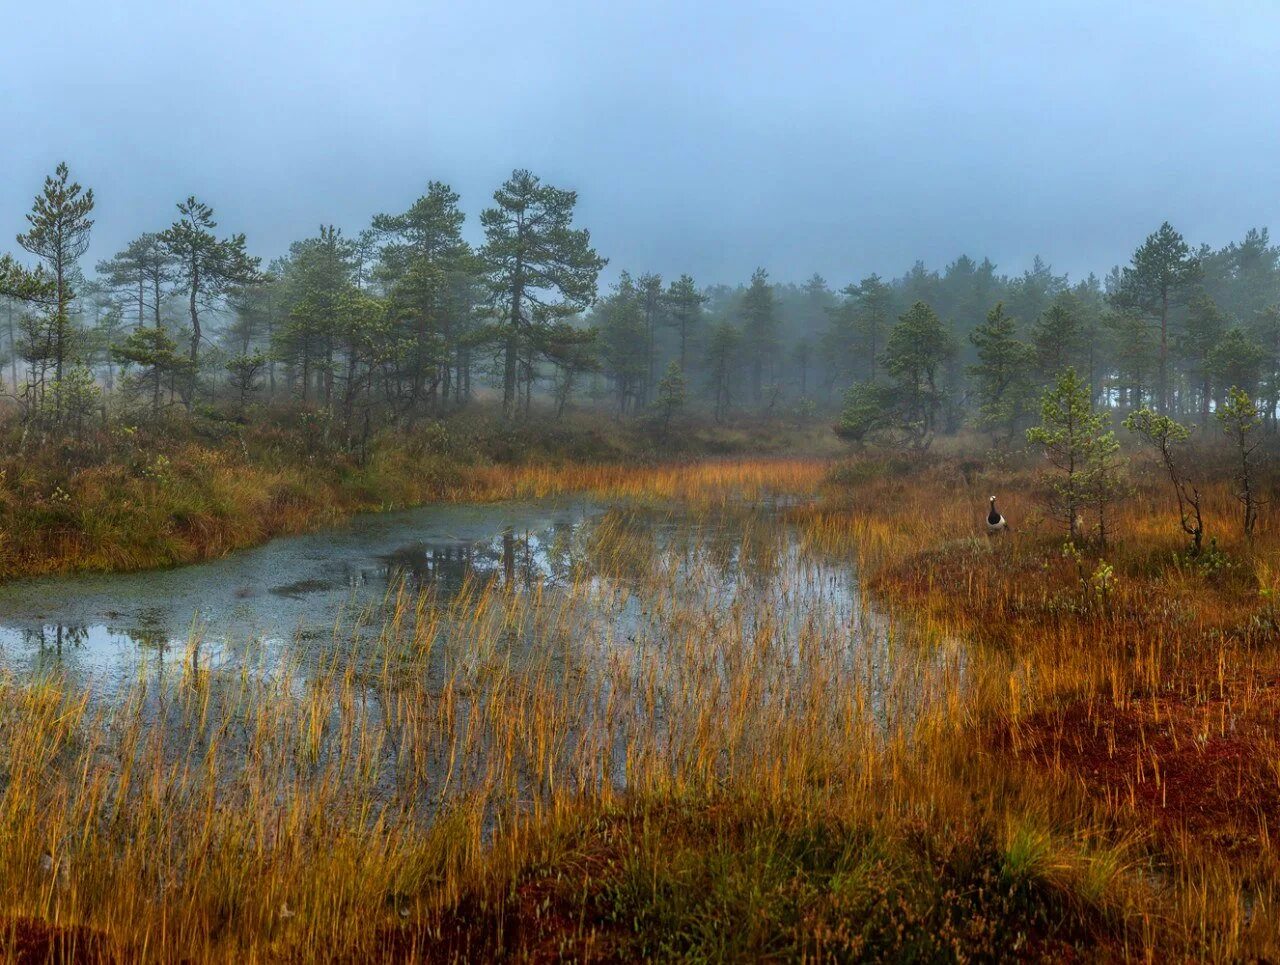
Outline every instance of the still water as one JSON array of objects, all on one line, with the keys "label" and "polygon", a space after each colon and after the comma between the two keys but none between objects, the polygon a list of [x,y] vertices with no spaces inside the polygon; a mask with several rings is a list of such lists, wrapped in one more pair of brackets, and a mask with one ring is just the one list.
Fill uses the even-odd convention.
[{"label": "still water", "polygon": [[22,581],[0,586],[0,669],[26,679],[48,679],[103,711],[101,733],[142,719],[175,768],[219,748],[228,787],[268,759],[281,780],[308,779],[339,767],[345,783],[363,774],[381,800],[416,803],[429,817],[456,799],[507,793],[522,805],[565,781],[628,786],[634,766],[676,767],[689,756],[723,769],[761,752],[765,737],[793,718],[823,723],[848,736],[851,721],[865,721],[857,740],[873,739],[872,726],[888,734],[960,678],[964,662],[949,650],[926,652],[899,645],[896,625],[864,597],[851,551],[808,535],[787,504],[739,505],[695,512],[574,500],[425,508],[358,518],[331,530],[278,540],[210,563],[163,571]]},{"label": "still water", "polygon": [[[579,603],[591,619],[580,632],[604,639],[627,641],[669,632],[630,591],[660,566],[688,610],[709,621],[726,608],[749,600],[794,634],[816,618],[830,624],[827,636],[848,634],[856,617],[865,622],[852,562],[816,558],[781,519],[782,506],[771,504],[695,518],[683,514],[626,510],[581,500],[473,505],[437,505],[396,513],[366,515],[321,532],[281,539],[204,564],[144,573],[46,578],[0,584],[0,665],[27,676],[55,672],[74,684],[104,693],[120,689],[141,678],[162,675],[198,641],[200,659],[222,669],[268,670],[285,655],[303,662],[379,632],[397,594],[424,591],[442,603],[465,587],[493,584],[546,601],[574,586],[591,590]],[[615,534],[608,550],[601,549],[604,532]]]},{"label": "still water", "polygon": [[429,588],[446,597],[469,581],[498,580],[510,585],[554,585],[568,579],[576,563],[575,541],[605,510],[583,502],[431,506],[403,512],[365,515],[321,532],[285,538],[208,563],[144,573],[43,578],[0,585],[0,664],[27,674],[56,669],[108,690],[136,678],[139,673],[181,658],[189,641],[198,637],[205,654],[224,664],[250,658],[256,662],[286,647],[320,647],[337,632],[360,632],[360,623],[371,624],[384,601],[404,586]]}]

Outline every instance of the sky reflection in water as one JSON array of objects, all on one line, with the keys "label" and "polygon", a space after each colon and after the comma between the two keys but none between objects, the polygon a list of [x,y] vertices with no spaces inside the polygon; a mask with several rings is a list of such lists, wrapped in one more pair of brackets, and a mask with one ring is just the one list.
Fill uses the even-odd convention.
[{"label": "sky reflection in water", "polygon": [[189,640],[198,634],[206,654],[220,664],[272,662],[284,646],[319,646],[333,638],[335,625],[351,626],[374,618],[382,602],[405,582],[450,595],[468,579],[552,583],[568,579],[573,565],[573,537],[604,511],[586,503],[512,503],[480,506],[432,506],[404,512],[363,516],[324,532],[285,538],[205,564],[133,574],[68,576],[0,584],[0,663],[27,674],[56,668],[87,684],[111,689],[137,678],[139,673],[182,658]]}]

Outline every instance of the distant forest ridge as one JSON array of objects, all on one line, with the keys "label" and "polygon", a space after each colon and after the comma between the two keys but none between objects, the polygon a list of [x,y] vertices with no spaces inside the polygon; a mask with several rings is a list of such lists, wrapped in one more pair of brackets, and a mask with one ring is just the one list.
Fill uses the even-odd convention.
[{"label": "distant forest ridge", "polygon": [[1232,386],[1252,395],[1272,429],[1280,402],[1280,250],[1262,227],[1221,248],[1193,247],[1167,222],[1138,243],[1128,264],[1074,282],[1038,257],[1019,275],[1001,275],[992,261],[960,256],[938,271],[917,262],[897,277],[864,276],[777,284],[762,267],[735,287],[623,270],[612,288],[599,290],[604,259],[575,217],[576,194],[515,170],[478,217],[485,241],[477,248],[464,241],[461,199],[448,185],[434,181],[406,211],[377,214],[354,237],[327,225],[268,262],[250,255],[247,239],[194,196],[177,204],[173,223],[156,226],[95,266],[81,264],[93,227],[94,196],[62,165],[45,182],[0,269],[0,336],[7,394],[27,420],[59,426],[110,407],[135,417],[212,403],[240,408],[296,403],[347,426],[402,422],[463,407],[480,395],[498,396],[509,418],[525,417],[539,398],[558,412],[585,403],[627,416],[700,408],[712,415],[844,412],[849,433],[861,439],[889,414],[930,434],[972,425],[1011,433],[1030,422],[1037,394],[1065,369],[1076,369],[1100,406],[1144,406],[1206,419]]}]

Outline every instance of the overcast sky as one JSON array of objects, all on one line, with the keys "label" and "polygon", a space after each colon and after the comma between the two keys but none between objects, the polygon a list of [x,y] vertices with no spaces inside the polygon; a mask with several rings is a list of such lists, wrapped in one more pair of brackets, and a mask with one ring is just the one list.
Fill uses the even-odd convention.
[{"label": "overcast sky", "polygon": [[270,258],[326,221],[355,233],[377,212],[403,210],[432,178],[448,181],[461,193],[474,240],[477,214],[512,167],[524,167],[580,194],[579,217],[615,270],[690,272],[701,282],[737,282],[759,264],[779,280],[801,279],[816,270],[839,286],[873,271],[898,275],[917,257],[938,268],[961,252],[992,257],[1003,272],[1021,271],[1036,252],[1074,275],[1120,262],[1143,236],[1167,218],[1193,242],[1221,244],[1278,219],[1280,188],[1280,5],[1269,0],[842,2],[453,0],[68,0],[55,6],[30,0],[0,0],[0,251],[9,250],[43,176],[64,158],[99,200],[91,261],[172,220],[175,201],[193,193],[214,206],[224,229],[247,232],[251,251]]}]

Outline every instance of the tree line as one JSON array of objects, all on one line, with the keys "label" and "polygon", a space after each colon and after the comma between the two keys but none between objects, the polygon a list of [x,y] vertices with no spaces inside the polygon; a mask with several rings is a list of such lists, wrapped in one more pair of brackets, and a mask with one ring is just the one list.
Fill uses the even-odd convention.
[{"label": "tree line", "polygon": [[527,171],[514,171],[479,217],[486,242],[475,250],[463,238],[459,196],[437,181],[407,211],[378,215],[355,238],[328,224],[268,264],[248,253],[245,235],[221,233],[213,207],[193,196],[179,203],[173,224],[139,236],[86,276],[80,264],[93,226],[94,194],[73,181],[64,163],[47,179],[16,241],[37,263],[27,268],[8,255],[0,265],[8,348],[9,394],[19,403],[24,419],[51,429],[79,425],[107,393],[118,393],[152,414],[229,400],[243,409],[258,401],[292,401],[316,409],[351,433],[374,421],[404,424],[469,402],[476,379],[495,379],[508,417],[528,414],[536,385],[550,368],[576,368],[595,334],[576,323],[595,300],[598,274],[606,263],[591,246],[589,232],[572,224],[577,194],[547,185]]},{"label": "tree line", "polygon": [[[1256,401],[1263,423],[1274,433],[1280,400],[1280,248],[1271,245],[1267,229],[1250,229],[1242,240],[1219,249],[1193,248],[1166,222],[1137,246],[1128,264],[1074,284],[1039,260],[1018,278],[998,278],[991,263],[959,258],[941,275],[917,267],[888,287],[874,276],[846,291],[848,298],[838,311],[845,328],[826,348],[857,347],[846,359],[854,380],[845,397],[840,431],[857,441],[888,434],[924,448],[937,433],[955,431],[963,417],[1009,442],[1033,422],[1042,392],[1069,368],[1078,374],[1092,405],[1131,411],[1147,407],[1164,416],[1195,419],[1204,427],[1236,387]],[[894,301],[910,300],[910,307],[895,316]]]},{"label": "tree line", "polygon": [[918,262],[894,279],[872,274],[836,290],[817,274],[800,284],[774,282],[763,267],[738,286],[700,284],[692,277],[621,271],[607,292],[597,289],[606,262],[575,218],[576,194],[516,170],[478,216],[483,243],[468,244],[460,196],[436,181],[404,211],[377,214],[354,236],[327,224],[270,262],[251,255],[245,235],[223,230],[211,205],[192,196],[176,204],[174,221],[142,234],[88,272],[82,264],[93,226],[94,193],[75,182],[64,163],[47,179],[15,241],[27,260],[0,259],[0,340],[6,351],[4,389],[31,425],[76,431],[114,406],[136,418],[222,406],[238,412],[285,403],[313,410],[350,439],[384,425],[408,426],[492,395],[509,419],[527,418],[538,402],[557,414],[583,403],[666,424],[684,407],[701,407],[712,417],[838,413],[839,432],[856,442],[882,438],[920,447],[969,423],[1011,441],[1032,424],[1041,392],[1069,367],[1078,373],[1094,405],[1209,421],[1234,386],[1255,400],[1264,426],[1274,432],[1280,401],[1280,251],[1261,228],[1220,249],[1191,247],[1168,223],[1151,233],[1124,266],[1074,282],[1038,258],[1021,274],[1005,275],[990,261],[961,256],[939,271]]}]

